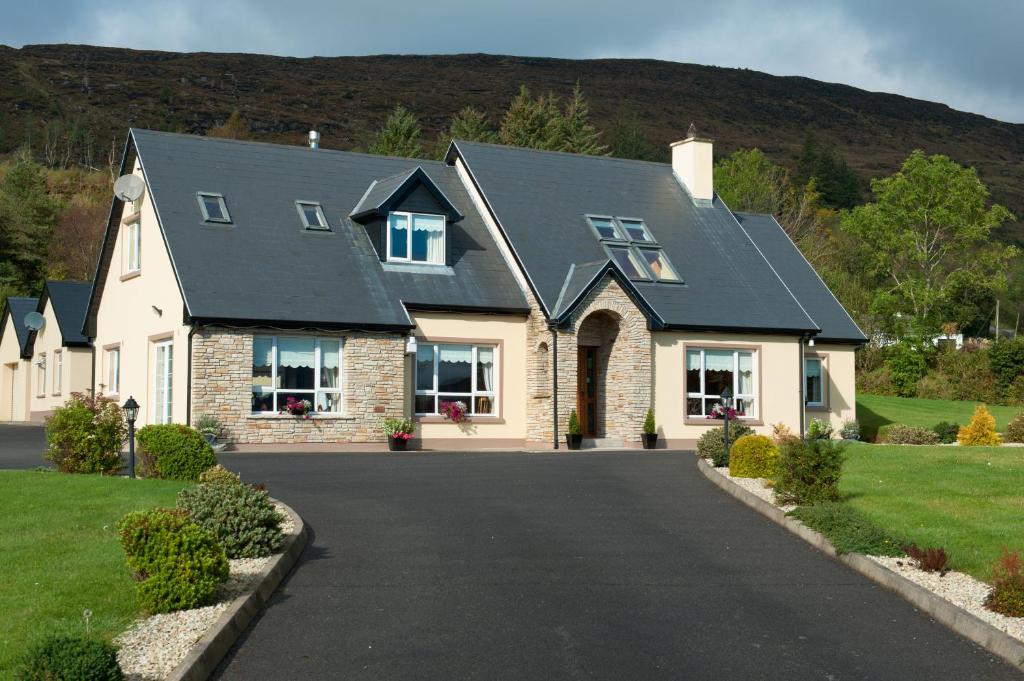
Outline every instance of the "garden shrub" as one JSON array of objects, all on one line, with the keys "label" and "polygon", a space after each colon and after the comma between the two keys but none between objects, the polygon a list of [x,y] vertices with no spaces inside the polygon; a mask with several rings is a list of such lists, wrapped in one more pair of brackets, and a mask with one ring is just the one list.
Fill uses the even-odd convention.
[{"label": "garden shrub", "polygon": [[[710,459],[715,467],[723,467],[728,465],[728,454],[724,446],[724,427],[716,427],[705,431],[697,441],[697,452],[701,457]],[[731,441],[735,441],[742,437],[753,433],[752,429],[741,424],[731,422],[729,432]]]},{"label": "garden shrub", "polygon": [[217,587],[227,579],[229,568],[226,556],[213,533],[190,520],[184,511],[167,509],[131,512],[118,523],[119,535],[129,568],[138,582],[137,589],[139,603],[150,613],[161,613],[204,606],[213,601]]},{"label": "garden shrub", "polygon": [[844,443],[827,440],[792,441],[780,449],[779,472],[775,485],[776,498],[783,504],[813,504],[840,500],[838,485],[844,458]]},{"label": "garden shrub", "polygon": [[897,395],[905,397],[915,397],[918,381],[927,373],[927,356],[924,348],[914,343],[908,342],[900,342],[890,348],[886,360],[886,367],[890,370],[893,386]]},{"label": "garden shrub", "polygon": [[1010,442],[1019,443],[1024,442],[1024,412],[1023,412],[1016,415],[1009,423],[1006,430],[1006,440]]},{"label": "garden shrub", "polygon": [[856,389],[857,393],[887,396],[895,396],[897,393],[895,385],[892,378],[892,373],[888,367],[883,367],[862,373],[858,372],[856,379]]},{"label": "garden shrub", "polygon": [[997,339],[988,350],[988,362],[997,385],[1000,390],[1006,391],[1013,385],[1016,379],[1024,373],[1024,337],[1016,339]]},{"label": "garden shrub", "polygon": [[199,479],[199,483],[212,484],[243,484],[239,475],[219,464],[207,469],[200,474]]},{"label": "garden shrub", "polygon": [[915,396],[922,399],[941,400],[955,400],[954,386],[948,377],[937,372],[932,372],[922,377],[918,382],[916,387]]},{"label": "garden shrub", "polygon": [[861,428],[859,422],[855,419],[849,419],[844,422],[840,431],[841,437],[845,440],[859,440],[861,435]]},{"label": "garden shrub", "polygon": [[87,679],[91,681],[121,681],[123,675],[117,661],[117,650],[111,643],[80,635],[57,634],[48,636],[29,648],[16,672],[15,678],[24,681],[53,681]]},{"label": "garden shrub", "polygon": [[918,547],[916,543],[912,543],[901,548],[915,564],[917,568],[927,572],[937,572],[942,576],[946,574],[949,570],[949,556],[943,548],[939,547],[922,548]]},{"label": "garden shrub", "polygon": [[180,492],[177,503],[178,507],[187,512],[191,520],[213,533],[229,558],[251,558],[268,556],[280,547],[283,537],[280,527],[284,518],[274,507],[267,492],[242,484],[201,484],[193,488],[186,488]]},{"label": "garden shrub", "polygon": [[778,471],[778,449],[770,437],[759,435],[745,435],[734,442],[730,449],[728,465],[730,475],[736,477],[759,478],[774,478]]},{"label": "garden shrub", "polygon": [[776,446],[780,446],[790,441],[799,439],[799,437],[793,433],[789,426],[782,422],[780,422],[772,425],[773,432],[772,439]]},{"label": "garden shrub", "polygon": [[830,421],[816,418],[811,420],[807,427],[806,435],[809,439],[816,440],[827,440],[831,438],[833,431],[833,427]]},{"label": "garden shrub", "polygon": [[643,434],[657,434],[657,429],[653,409],[649,408],[647,411],[643,424],[642,429]]},{"label": "garden shrub", "polygon": [[576,410],[572,409],[569,415],[567,425],[567,433],[569,434],[576,435],[581,433],[581,428]]},{"label": "garden shrub", "polygon": [[121,408],[114,401],[104,397],[93,397],[73,392],[70,399],[62,406],[55,409],[53,415],[46,420],[47,459],[54,463],[61,472],[76,473],[118,473],[122,466],[120,453],[126,438],[126,428]]},{"label": "garden shrub", "polygon": [[932,445],[939,443],[939,437],[934,431],[923,427],[900,424],[887,424],[878,428],[878,440],[883,443],[905,445]]},{"label": "garden shrub", "polygon": [[993,566],[992,590],[985,601],[985,607],[995,612],[1011,617],[1024,617],[1024,564],[1018,552],[1011,552],[1004,547],[1002,554]]},{"label": "garden shrub", "polygon": [[199,432],[182,424],[147,425],[136,432],[137,438],[140,447],[141,467],[144,476],[180,480],[197,480],[202,472],[217,464],[216,458],[211,447]]},{"label": "garden shrub", "polygon": [[882,556],[900,556],[903,552],[900,547],[900,542],[876,525],[860,512],[845,503],[830,502],[809,506],[803,506],[792,511],[788,515],[796,518],[812,529],[826,536],[839,554],[854,553]]},{"label": "garden shrub", "polygon": [[937,436],[939,443],[945,444],[949,444],[957,442],[957,436],[960,429],[960,425],[956,423],[951,423],[943,421],[937,424],[933,427],[933,431]]},{"label": "garden shrub", "polygon": [[[995,400],[997,396],[996,381],[990,367],[988,350],[972,346],[965,346],[961,351],[952,350],[938,353],[935,373],[937,381],[944,385],[944,389],[936,389],[936,397],[940,399],[987,402]],[[919,393],[918,397],[930,397]]]},{"label": "garden shrub", "polygon": [[993,446],[1001,444],[1001,437],[996,431],[994,418],[988,411],[986,406],[983,404],[976,407],[970,423],[959,430],[957,438],[960,444],[966,446]]}]

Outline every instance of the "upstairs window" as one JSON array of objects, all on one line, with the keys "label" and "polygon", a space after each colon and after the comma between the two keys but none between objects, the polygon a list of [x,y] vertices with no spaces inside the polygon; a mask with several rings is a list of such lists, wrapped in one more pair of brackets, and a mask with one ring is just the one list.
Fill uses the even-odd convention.
[{"label": "upstairs window", "polygon": [[391,212],[388,218],[387,243],[387,261],[398,262],[421,263],[442,265],[446,263],[445,253],[445,217],[441,215],[424,214],[401,212]]},{"label": "upstairs window", "polygon": [[654,241],[643,220],[619,219],[628,237],[631,241],[653,243]]},{"label": "upstairs window", "polygon": [[625,275],[631,279],[648,279],[646,271],[642,266],[633,249],[623,246],[611,246],[607,248],[617,263],[620,267]]},{"label": "upstairs window", "polygon": [[620,228],[613,218],[597,217],[588,217],[589,222],[601,239],[620,240],[626,240]]},{"label": "upstairs window", "polygon": [[139,221],[134,221],[124,226],[124,235],[122,245],[122,261],[123,263],[122,272],[124,275],[138,273],[141,269],[141,230]]},{"label": "upstairs window", "polygon": [[199,192],[197,196],[204,222],[213,223],[230,223],[231,219],[226,206],[225,200],[222,194],[207,192]]},{"label": "upstairs window", "polygon": [[610,256],[629,279],[650,280],[661,282],[683,283],[681,278],[645,223],[642,219],[607,216],[588,216],[587,220]]},{"label": "upstairs window", "polygon": [[647,267],[652,274],[654,279],[660,281],[668,281],[679,282],[680,278],[672,266],[667,257],[661,249],[643,248],[638,249]]},{"label": "upstairs window", "polygon": [[296,206],[304,227],[313,230],[328,230],[330,229],[320,204],[315,202],[309,202],[297,201]]}]

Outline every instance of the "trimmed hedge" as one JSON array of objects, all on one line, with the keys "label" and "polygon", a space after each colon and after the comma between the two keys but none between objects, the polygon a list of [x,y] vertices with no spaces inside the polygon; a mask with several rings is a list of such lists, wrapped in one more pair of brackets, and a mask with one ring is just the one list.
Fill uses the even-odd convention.
[{"label": "trimmed hedge", "polygon": [[177,504],[179,508],[187,512],[192,520],[214,534],[229,558],[251,558],[268,556],[280,547],[283,537],[280,527],[284,518],[274,507],[266,491],[244,484],[215,484],[201,484],[192,489],[185,489],[180,492]]},{"label": "trimmed hedge", "polygon": [[887,424],[878,428],[878,442],[892,444],[927,445],[937,444],[940,440],[938,435],[934,431],[921,427],[902,424]]},{"label": "trimmed hedge", "polygon": [[122,681],[123,675],[117,661],[117,649],[110,643],[78,635],[59,634],[50,636],[32,646],[26,653],[20,666],[16,671],[15,678],[24,681],[52,681],[82,679],[93,681]]},{"label": "trimmed hedge", "polygon": [[[715,467],[728,466],[728,454],[725,450],[724,441],[724,427],[716,427],[708,430],[699,437],[697,444],[697,452],[701,457],[711,459]],[[736,423],[730,422],[730,440],[735,441],[742,437],[753,433],[752,428]]]},{"label": "trimmed hedge", "polygon": [[777,500],[784,504],[795,504],[802,505],[838,501],[841,497],[838,486],[844,459],[844,443],[827,440],[809,440],[786,443],[781,449],[779,464],[779,474],[774,487]]},{"label": "trimmed hedge", "polygon": [[729,463],[729,472],[731,476],[753,478],[774,478],[778,472],[779,452],[771,438],[761,435],[747,435],[738,439],[730,448]]},{"label": "trimmed hedge", "polygon": [[140,467],[144,476],[168,479],[196,481],[203,472],[217,464],[212,448],[198,431],[181,424],[147,425],[136,432],[140,450]]}]

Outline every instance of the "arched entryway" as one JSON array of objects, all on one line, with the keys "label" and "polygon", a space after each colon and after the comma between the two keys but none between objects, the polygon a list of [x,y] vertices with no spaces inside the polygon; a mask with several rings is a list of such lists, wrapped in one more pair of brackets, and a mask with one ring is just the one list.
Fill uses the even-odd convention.
[{"label": "arched entryway", "polygon": [[620,315],[608,310],[599,310],[590,314],[580,323],[577,333],[577,395],[576,406],[582,433],[585,438],[604,438],[608,436],[607,418],[608,410],[616,408],[609,404],[609,393],[607,381],[609,366],[620,330]]}]

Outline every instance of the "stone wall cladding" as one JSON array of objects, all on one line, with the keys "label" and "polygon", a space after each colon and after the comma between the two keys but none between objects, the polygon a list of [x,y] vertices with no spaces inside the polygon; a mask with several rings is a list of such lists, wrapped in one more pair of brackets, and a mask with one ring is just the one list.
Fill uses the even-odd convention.
[{"label": "stone wall cladding", "polygon": [[[193,420],[202,415],[215,415],[224,426],[226,441],[236,444],[270,444],[384,442],[385,438],[379,426],[382,417],[403,417],[405,385],[405,339],[399,335],[358,332],[334,333],[286,332],[252,329],[237,330],[218,327],[206,327],[194,333],[192,349],[192,396],[191,415]],[[251,376],[253,335],[295,335],[343,338],[342,385],[345,413],[339,416],[317,417],[308,420],[286,416],[254,417],[251,413]]]}]

